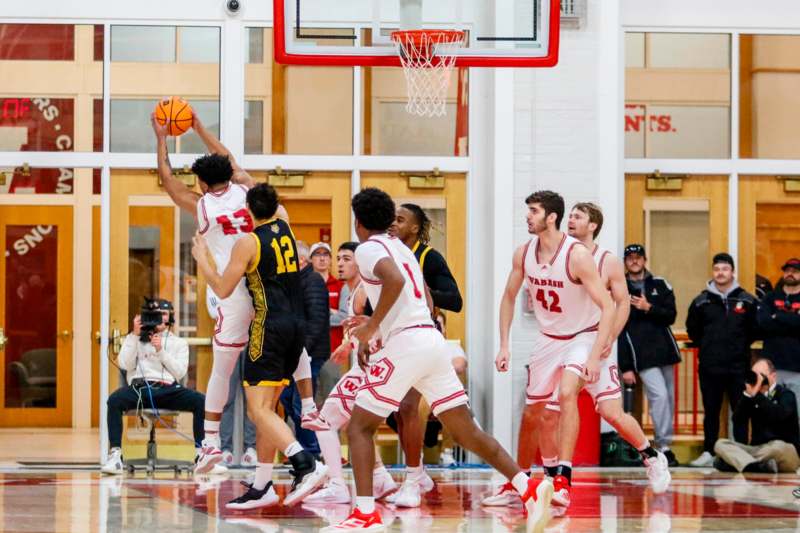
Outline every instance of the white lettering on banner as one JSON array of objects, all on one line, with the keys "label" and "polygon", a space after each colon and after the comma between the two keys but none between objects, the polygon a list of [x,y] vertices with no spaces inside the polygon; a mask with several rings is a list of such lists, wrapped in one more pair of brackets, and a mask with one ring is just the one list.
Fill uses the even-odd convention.
[{"label": "white lettering on banner", "polygon": [[[38,225],[22,237],[13,243],[13,247],[19,256],[25,255],[37,246],[37,244],[43,241],[45,236],[51,233],[53,229],[53,225]],[[6,257],[7,257],[11,254],[7,250]]]}]

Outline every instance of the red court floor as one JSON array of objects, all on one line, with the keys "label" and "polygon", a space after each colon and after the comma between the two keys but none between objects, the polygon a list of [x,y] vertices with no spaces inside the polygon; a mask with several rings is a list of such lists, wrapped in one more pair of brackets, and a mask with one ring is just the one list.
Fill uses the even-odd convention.
[{"label": "red court floor", "polygon": [[[255,513],[226,512],[221,504],[245,490],[239,483],[247,473],[239,470],[225,476],[199,479],[162,474],[149,478],[144,475],[107,477],[88,471],[8,470],[0,474],[0,531],[9,532],[165,531],[242,532],[312,532],[346,516],[350,506],[340,505],[313,508],[301,505],[291,508],[278,506]],[[800,531],[800,503],[790,492],[799,483],[796,475],[729,475],[707,470],[676,469],[671,491],[658,497],[650,494],[643,471],[638,469],[580,470],[575,474],[572,505],[566,516],[552,519],[547,531],[655,532],[678,531]],[[524,531],[521,508],[481,509],[479,502],[498,480],[488,469],[444,470],[431,471],[438,487],[424,497],[422,508],[402,510],[380,505],[387,531],[420,532],[431,531],[487,532]],[[280,494],[286,491],[290,478],[282,471],[276,475],[276,485]]]}]

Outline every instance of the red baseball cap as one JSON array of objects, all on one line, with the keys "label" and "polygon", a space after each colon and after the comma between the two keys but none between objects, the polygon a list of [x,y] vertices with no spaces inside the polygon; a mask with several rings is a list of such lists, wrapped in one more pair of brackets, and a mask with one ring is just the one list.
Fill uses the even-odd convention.
[{"label": "red baseball cap", "polygon": [[796,258],[789,258],[781,268],[782,271],[784,271],[788,268],[792,268],[798,270],[800,270],[800,259]]}]

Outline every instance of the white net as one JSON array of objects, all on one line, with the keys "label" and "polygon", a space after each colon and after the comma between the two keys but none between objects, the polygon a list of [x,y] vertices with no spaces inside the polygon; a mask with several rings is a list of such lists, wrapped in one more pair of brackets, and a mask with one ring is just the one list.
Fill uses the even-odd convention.
[{"label": "white net", "polygon": [[455,65],[455,56],[450,52],[464,46],[465,32],[452,30],[420,30],[418,31],[400,31],[392,33],[392,40],[396,43],[407,83],[408,102],[406,108],[408,113],[425,117],[444,116],[446,112],[446,102],[451,75]]}]

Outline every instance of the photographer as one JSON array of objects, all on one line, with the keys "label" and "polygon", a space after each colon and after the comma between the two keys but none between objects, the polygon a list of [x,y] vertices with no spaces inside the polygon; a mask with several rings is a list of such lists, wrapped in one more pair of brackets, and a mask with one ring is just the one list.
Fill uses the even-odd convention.
[{"label": "photographer", "polygon": [[123,474],[123,463],[121,453],[121,444],[123,427],[122,420],[125,412],[136,408],[162,410],[192,411],[194,415],[193,425],[195,448],[199,448],[204,435],[203,424],[205,397],[200,393],[182,387],[178,382],[186,374],[188,366],[188,345],[186,341],[171,333],[170,329],[174,322],[173,306],[167,299],[147,299],[140,313],[133,319],[133,328],[124,341],[118,359],[120,368],[126,372],[128,385],[120,388],[107,398],[107,423],[111,450],[107,462],[100,468],[104,474]]},{"label": "photographer", "polygon": [[[720,439],[714,446],[717,457],[713,465],[719,470],[726,471],[771,473],[784,472],[795,472],[800,466],[800,431],[798,427],[798,414],[794,392],[785,387],[777,384],[777,375],[774,365],[769,359],[761,358],[754,363],[751,370],[745,378],[745,385],[743,396],[737,405],[733,415],[735,441]],[[748,425],[750,425],[751,437],[748,444]]]}]

